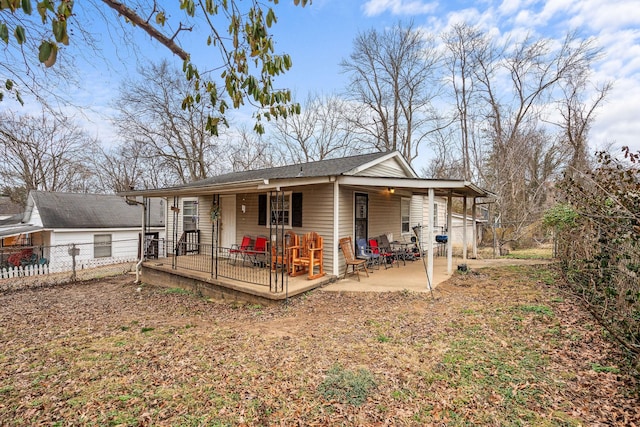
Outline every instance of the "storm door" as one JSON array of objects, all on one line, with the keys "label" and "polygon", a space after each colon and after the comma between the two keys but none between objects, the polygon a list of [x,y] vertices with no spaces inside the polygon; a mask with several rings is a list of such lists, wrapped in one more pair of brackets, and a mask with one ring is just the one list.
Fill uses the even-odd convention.
[{"label": "storm door", "polygon": [[354,245],[359,239],[363,239],[367,240],[368,236],[368,195],[363,193],[355,193],[355,216],[354,220],[355,228],[355,238]]}]

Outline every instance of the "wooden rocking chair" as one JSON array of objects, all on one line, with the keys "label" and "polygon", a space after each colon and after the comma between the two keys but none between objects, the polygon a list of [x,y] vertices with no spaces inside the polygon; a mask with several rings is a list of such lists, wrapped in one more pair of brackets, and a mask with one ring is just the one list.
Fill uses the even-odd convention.
[{"label": "wooden rocking chair", "polygon": [[354,249],[352,241],[350,236],[343,238],[339,239],[340,248],[345,258],[346,266],[344,276],[345,279],[351,265],[353,269],[353,273],[357,275],[358,281],[360,281],[359,272],[360,269],[363,269],[367,277],[369,277],[367,268],[366,267],[367,259],[357,259],[354,253]]},{"label": "wooden rocking chair", "polygon": [[275,272],[278,267],[284,268],[289,274],[290,268],[293,248],[299,248],[300,243],[298,235],[289,229],[284,236],[284,245],[281,241],[271,246],[271,270]]},{"label": "wooden rocking chair", "polygon": [[[307,273],[309,281],[326,275],[323,268],[323,238],[315,232],[305,233],[302,239],[301,244],[296,247],[292,247],[291,265],[290,276],[298,276]],[[317,266],[318,272],[314,273]]]}]

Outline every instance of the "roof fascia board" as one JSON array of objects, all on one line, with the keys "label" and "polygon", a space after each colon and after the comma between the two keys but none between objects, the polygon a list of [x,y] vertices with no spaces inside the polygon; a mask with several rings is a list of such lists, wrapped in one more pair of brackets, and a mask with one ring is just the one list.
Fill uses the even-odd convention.
[{"label": "roof fascia board", "polygon": [[340,185],[358,185],[363,186],[411,188],[421,190],[433,189],[450,190],[461,190],[470,196],[479,197],[486,196],[488,193],[475,185],[467,181],[455,180],[432,180],[416,178],[396,178],[374,177],[348,176],[342,176],[338,178]]},{"label": "roof fascia board", "polygon": [[180,187],[174,187],[159,189],[139,190],[120,192],[116,194],[123,197],[128,196],[159,197],[193,195],[217,193],[231,193],[238,190],[256,189],[259,184],[264,184],[264,179],[253,180],[218,184],[207,184],[198,186]]},{"label": "roof fascia board", "polygon": [[264,180],[263,184],[259,184],[257,187],[258,190],[271,190],[279,188],[287,187],[302,186],[320,184],[324,184],[333,182],[337,179],[333,176],[322,176],[320,177],[296,178],[292,179],[274,180]]},{"label": "roof fascia board", "polygon": [[402,157],[398,151],[392,151],[383,156],[369,162],[361,165],[345,173],[344,175],[354,175],[388,160],[394,158],[400,162],[403,169],[413,178],[418,178],[418,176],[413,169],[406,160]]}]

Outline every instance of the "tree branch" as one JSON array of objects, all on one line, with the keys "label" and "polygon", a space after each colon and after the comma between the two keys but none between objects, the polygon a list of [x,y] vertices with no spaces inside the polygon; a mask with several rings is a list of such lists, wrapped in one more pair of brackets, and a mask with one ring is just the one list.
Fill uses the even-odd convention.
[{"label": "tree branch", "polygon": [[119,1],[113,0],[103,0],[104,3],[131,21],[132,23],[141,28],[148,34],[169,49],[173,53],[183,60],[188,60],[190,55],[174,42],[172,37],[171,39],[167,37],[147,22],[134,11]]}]

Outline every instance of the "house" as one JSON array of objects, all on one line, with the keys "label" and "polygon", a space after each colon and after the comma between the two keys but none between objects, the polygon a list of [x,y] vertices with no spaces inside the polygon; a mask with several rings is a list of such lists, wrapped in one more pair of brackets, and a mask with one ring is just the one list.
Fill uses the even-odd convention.
[{"label": "house", "polygon": [[[123,192],[121,196],[162,197],[167,201],[167,262],[144,263],[142,273],[161,281],[156,270],[162,269],[170,276],[185,274],[186,270],[207,273],[197,278],[219,287],[229,287],[234,279],[268,287],[270,292],[279,296],[286,290],[280,285],[273,286],[274,276],[239,279],[227,269],[227,260],[232,258],[231,248],[242,241],[243,236],[265,236],[272,247],[277,247],[279,239],[288,231],[301,235],[314,231],[323,237],[323,258],[327,279],[332,280],[341,275],[345,263],[338,244],[340,237],[351,236],[353,240],[386,234],[393,241],[409,242],[416,226],[421,230],[420,237],[430,259],[429,269],[433,273],[433,252],[430,248],[432,238],[427,236],[438,234],[433,225],[435,198],[475,200],[490,194],[468,181],[421,179],[399,152],[378,152],[349,157],[264,169],[230,173],[170,188]],[[204,254],[211,262],[200,261],[201,267],[194,266],[196,255]],[[180,267],[188,261],[193,262],[187,267]]]},{"label": "house", "polygon": [[[26,209],[20,222],[0,227],[0,265],[8,266],[10,255],[21,252],[26,255],[20,259],[12,258],[13,265],[33,263],[47,264],[50,272],[70,271],[75,263],[76,268],[85,268],[128,261],[136,261],[139,257],[139,239],[142,229],[142,220],[144,212],[146,241],[151,237],[157,242],[165,238],[165,214],[162,200],[150,201],[144,210],[141,205],[133,202],[128,203],[121,197],[115,195],[83,194],[37,191],[31,191],[28,196]],[[147,252],[157,248],[147,246]]]},{"label": "house", "polygon": [[18,204],[12,201],[9,197],[4,195],[0,195],[0,226],[6,221],[11,221],[15,219],[17,215],[22,214],[22,207]]}]

